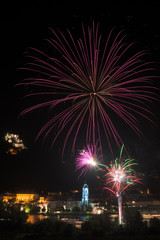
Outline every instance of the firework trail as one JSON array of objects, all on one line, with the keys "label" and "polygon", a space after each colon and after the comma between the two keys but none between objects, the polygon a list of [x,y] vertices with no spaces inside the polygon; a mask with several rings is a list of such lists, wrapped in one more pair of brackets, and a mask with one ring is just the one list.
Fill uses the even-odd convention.
[{"label": "firework trail", "polygon": [[29,61],[23,69],[28,69],[31,75],[23,81],[21,85],[32,87],[32,93],[26,96],[37,97],[38,103],[24,110],[21,114],[24,114],[39,108],[47,107],[53,110],[53,115],[49,121],[43,126],[39,132],[38,137],[43,133],[45,139],[52,131],[58,130],[54,133],[52,145],[56,141],[65,129],[67,129],[67,133],[65,137],[62,153],[63,154],[69,137],[73,134],[73,143],[72,148],[74,151],[76,140],[80,135],[80,131],[83,127],[86,137],[86,144],[95,145],[98,139],[102,150],[102,141],[101,143],[102,134],[105,134],[110,150],[111,148],[111,139],[114,139],[117,145],[121,146],[122,140],[117,130],[113,115],[114,113],[119,117],[134,130],[137,134],[141,134],[139,128],[138,115],[142,116],[150,121],[150,112],[148,107],[149,103],[154,99],[154,88],[151,84],[151,73],[153,69],[150,67],[150,63],[145,63],[141,60],[145,52],[140,52],[136,53],[129,57],[129,53],[130,49],[133,44],[127,45],[124,41],[126,36],[120,31],[113,40],[113,31],[110,32],[107,39],[103,39],[99,33],[98,26],[93,23],[92,27],[87,30],[82,25],[82,38],[75,40],[69,30],[65,36],[61,31],[56,32],[52,29],[53,38],[47,40],[52,50],[49,54],[31,47],[30,54],[28,54]]},{"label": "firework trail", "polygon": [[119,158],[117,158],[113,161],[115,162],[110,163],[110,167],[106,166],[106,168],[104,171],[104,172],[108,172],[104,175],[105,181],[105,185],[104,189],[108,190],[117,196],[118,200],[119,221],[120,224],[122,224],[122,200],[121,196],[122,192],[126,190],[127,188],[135,183],[141,183],[140,181],[141,179],[136,177],[132,167],[138,164],[134,162],[134,159],[132,159],[128,158],[124,160],[122,157],[123,150],[124,146],[122,146]]}]

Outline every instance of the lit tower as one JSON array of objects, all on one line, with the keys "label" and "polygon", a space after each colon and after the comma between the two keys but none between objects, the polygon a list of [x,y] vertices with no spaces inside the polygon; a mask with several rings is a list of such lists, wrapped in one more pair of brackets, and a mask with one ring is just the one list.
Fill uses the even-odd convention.
[{"label": "lit tower", "polygon": [[82,190],[82,206],[88,206],[89,196],[89,189],[87,184],[84,184]]}]

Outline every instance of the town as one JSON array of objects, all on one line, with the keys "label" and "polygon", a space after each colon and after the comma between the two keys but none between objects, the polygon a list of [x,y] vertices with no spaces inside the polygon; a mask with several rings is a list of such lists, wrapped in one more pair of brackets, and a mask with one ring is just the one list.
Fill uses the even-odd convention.
[{"label": "town", "polygon": [[[113,221],[118,217],[116,201],[105,194],[102,195],[100,191],[89,191],[89,188],[87,184],[84,184],[81,191],[79,190],[74,190],[67,192],[49,192],[46,194],[43,193],[39,194],[35,193],[6,193],[3,195],[1,195],[1,201],[7,204],[15,205],[19,205],[21,210],[28,214],[28,222],[34,223],[39,220],[47,216],[56,216],[59,218],[68,222],[71,222],[76,225],[77,221],[71,221],[71,219],[75,218],[74,214],[80,219],[86,220],[85,215],[103,214],[105,212],[109,213]],[[150,218],[156,217],[160,219],[160,199],[149,193],[151,192],[147,188],[146,192],[141,191],[141,189],[139,193],[132,193],[128,194],[126,200],[124,197],[123,208],[127,207],[136,208],[140,211],[145,221],[149,221]],[[36,215],[38,216],[33,218],[32,215]],[[79,227],[83,221],[81,220]]]}]

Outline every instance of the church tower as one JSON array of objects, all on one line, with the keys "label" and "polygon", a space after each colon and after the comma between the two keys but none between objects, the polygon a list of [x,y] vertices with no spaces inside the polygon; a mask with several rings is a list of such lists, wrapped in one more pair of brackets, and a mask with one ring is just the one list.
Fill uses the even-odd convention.
[{"label": "church tower", "polygon": [[88,206],[89,198],[89,189],[87,184],[84,184],[82,188],[82,201],[81,205],[84,206]]}]

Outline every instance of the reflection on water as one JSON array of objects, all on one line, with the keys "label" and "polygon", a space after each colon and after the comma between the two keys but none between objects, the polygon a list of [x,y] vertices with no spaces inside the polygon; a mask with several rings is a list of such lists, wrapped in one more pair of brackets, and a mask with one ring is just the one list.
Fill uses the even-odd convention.
[{"label": "reflection on water", "polygon": [[[46,216],[42,214],[38,214],[40,215],[28,215],[27,223],[28,222],[29,224],[29,222],[33,224],[37,222],[49,218],[47,219],[56,220],[60,220],[64,222],[70,223],[74,225],[79,228],[80,228],[82,223],[86,220],[90,218],[90,216],[78,216],[74,215],[66,216],[62,215],[64,216],[59,215],[53,216]],[[160,214],[142,214],[143,220],[147,222],[149,225],[149,220],[154,217],[160,219]],[[114,215],[110,215],[110,216],[113,222],[116,218],[118,218],[118,215],[116,214],[112,214]]]},{"label": "reflection on water", "polygon": [[88,219],[91,217],[87,215],[88,216],[79,216],[73,215],[71,216],[65,215],[47,216],[42,214],[34,215],[29,214],[28,217],[27,221],[29,224],[29,222],[33,224],[37,222],[48,218],[48,219],[55,220],[59,220],[63,221],[67,220],[71,222],[78,221],[79,221],[79,220],[83,222],[83,221]]},{"label": "reflection on water", "polygon": [[69,216],[62,215],[62,216],[58,214],[59,215],[53,216],[46,216],[42,214],[34,215],[29,214],[28,217],[27,222],[30,223],[34,224],[39,221],[46,219],[57,220],[62,220],[60,221],[70,223],[72,224],[79,228],[80,228],[82,223],[86,220],[90,218],[90,216],[86,215],[88,216],[77,216],[73,215]]},{"label": "reflection on water", "polygon": [[38,221],[44,220],[44,219],[48,218],[48,216],[40,215],[28,215],[27,223],[28,222],[29,222],[33,224],[37,222]]}]

